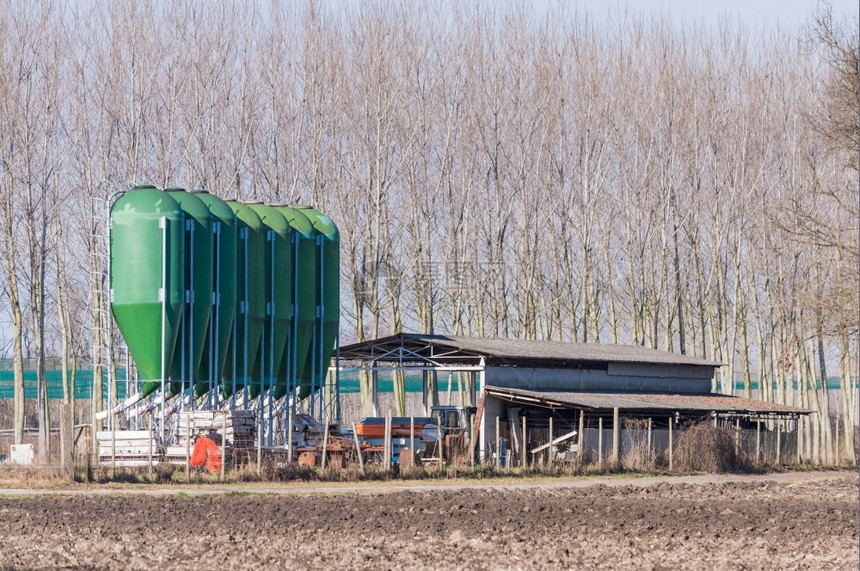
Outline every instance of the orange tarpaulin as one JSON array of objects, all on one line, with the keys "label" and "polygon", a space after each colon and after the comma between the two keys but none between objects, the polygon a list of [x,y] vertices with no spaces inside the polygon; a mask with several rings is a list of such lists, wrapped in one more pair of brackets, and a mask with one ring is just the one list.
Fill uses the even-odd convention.
[{"label": "orange tarpaulin", "polygon": [[205,464],[206,469],[211,473],[220,472],[222,467],[221,451],[215,442],[207,437],[200,436],[195,443],[190,460],[191,466],[196,467]]}]

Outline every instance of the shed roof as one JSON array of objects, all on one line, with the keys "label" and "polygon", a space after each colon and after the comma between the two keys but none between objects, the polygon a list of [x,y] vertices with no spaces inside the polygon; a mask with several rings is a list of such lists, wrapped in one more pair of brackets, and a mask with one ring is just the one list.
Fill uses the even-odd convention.
[{"label": "shed roof", "polygon": [[553,367],[567,367],[590,363],[613,363],[684,365],[719,367],[719,363],[699,358],[638,346],[611,344],[572,343],[555,341],[464,337],[460,336],[401,333],[396,335],[340,347],[340,360],[359,360],[390,363],[403,362],[432,362],[452,364],[473,364],[483,357],[487,365],[541,365]]},{"label": "shed roof", "polygon": [[549,391],[516,389],[487,385],[484,390],[486,394],[514,402],[537,405],[549,408],[577,408],[596,411],[617,408],[623,412],[633,413],[656,412],[708,412],[765,415],[795,415],[809,413],[803,409],[774,403],[718,394],[696,394],[621,393],[564,391]]}]

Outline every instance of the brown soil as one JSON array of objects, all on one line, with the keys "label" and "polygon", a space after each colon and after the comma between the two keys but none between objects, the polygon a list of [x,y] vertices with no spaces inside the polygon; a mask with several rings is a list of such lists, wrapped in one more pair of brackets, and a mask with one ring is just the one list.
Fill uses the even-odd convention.
[{"label": "brown soil", "polygon": [[534,486],[511,489],[491,488],[417,489],[413,491],[318,494],[237,494],[179,495],[134,494],[110,495],[86,493],[0,498],[0,568],[154,568],[199,569],[233,568],[400,569],[592,568],[665,569],[856,569],[858,564],[857,507],[857,477],[847,472],[827,478],[696,483],[663,482],[647,485]]}]

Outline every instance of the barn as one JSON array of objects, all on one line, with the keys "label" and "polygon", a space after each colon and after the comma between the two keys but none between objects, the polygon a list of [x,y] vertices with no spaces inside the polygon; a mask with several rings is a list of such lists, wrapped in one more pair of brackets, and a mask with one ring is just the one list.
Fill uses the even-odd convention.
[{"label": "barn", "polygon": [[442,335],[402,333],[340,348],[341,365],[364,368],[375,380],[382,371],[420,371],[423,377],[425,410],[413,414],[426,414],[440,402],[440,377],[458,377],[462,403],[473,407],[472,445],[479,460],[511,463],[553,462],[579,452],[592,462],[617,461],[623,448],[634,438],[644,439],[649,450],[659,451],[668,448],[675,430],[687,423],[706,420],[718,425],[736,428],[747,446],[759,455],[765,444],[784,455],[804,409],[713,392],[715,374],[722,364],[704,359],[638,346],[509,339],[495,339]]}]

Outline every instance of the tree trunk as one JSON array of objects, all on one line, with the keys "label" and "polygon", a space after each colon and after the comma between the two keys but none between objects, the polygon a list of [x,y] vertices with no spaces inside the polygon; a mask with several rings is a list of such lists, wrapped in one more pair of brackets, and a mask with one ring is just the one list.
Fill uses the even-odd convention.
[{"label": "tree trunk", "polygon": [[15,444],[23,444],[23,440],[25,424],[25,395],[23,349],[23,316],[17,301],[10,300],[10,308],[12,320],[12,337],[14,389],[14,438]]},{"label": "tree trunk", "polygon": [[393,383],[394,399],[396,414],[398,416],[406,416],[406,400],[405,377],[405,372],[401,369],[393,371]]},{"label": "tree trunk", "polygon": [[823,461],[828,465],[834,465],[834,445],[830,412],[829,391],[827,384],[827,372],[824,353],[824,342],[820,332],[817,338],[817,352],[819,357],[820,379],[820,390],[817,386],[816,389],[821,391],[821,395],[819,401],[819,407],[822,429]]},{"label": "tree trunk", "polygon": [[850,363],[850,342],[847,334],[843,332],[840,341],[840,387],[842,410],[842,418],[844,430],[845,450],[849,460],[852,465],[856,464],[854,418],[853,414],[854,410],[854,402],[853,396],[855,391],[852,385]]}]

